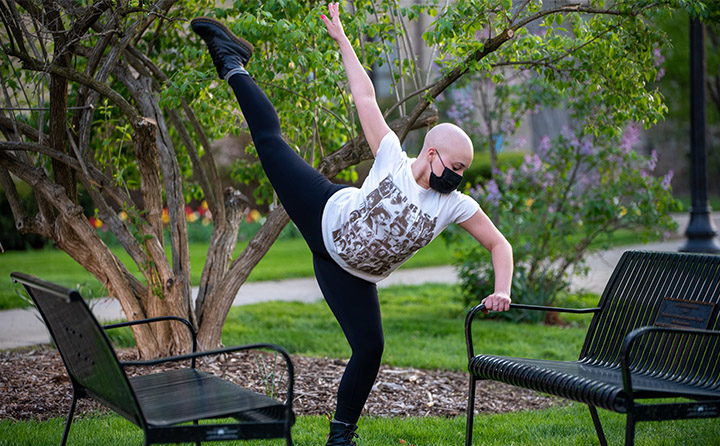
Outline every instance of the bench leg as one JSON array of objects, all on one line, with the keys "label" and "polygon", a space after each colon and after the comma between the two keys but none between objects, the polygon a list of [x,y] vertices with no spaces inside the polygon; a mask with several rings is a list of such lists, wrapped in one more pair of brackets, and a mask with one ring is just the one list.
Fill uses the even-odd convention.
[{"label": "bench leg", "polygon": [[74,391],[70,409],[67,418],[66,423],[63,435],[61,442],[61,446],[65,446],[69,433],[70,427],[72,423],[74,412],[76,405],[77,399],[77,395]]},{"label": "bench leg", "polygon": [[588,405],[591,415],[598,437],[601,446],[607,446],[607,443],[602,426],[601,425],[597,410],[594,406]]},{"label": "bench leg", "polygon": [[626,435],[625,446],[634,446],[634,439],[636,420],[635,420],[632,412],[627,414],[626,429]]},{"label": "bench leg", "polygon": [[475,402],[476,384],[476,379],[470,374],[469,383],[469,390],[468,403],[467,414],[466,437],[466,441],[465,446],[472,446],[473,427],[474,413]]}]

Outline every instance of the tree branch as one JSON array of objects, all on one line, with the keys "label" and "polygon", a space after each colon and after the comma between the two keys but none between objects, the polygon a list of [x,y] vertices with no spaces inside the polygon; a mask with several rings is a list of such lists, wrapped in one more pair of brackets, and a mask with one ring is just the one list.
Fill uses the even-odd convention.
[{"label": "tree branch", "polygon": [[0,127],[4,128],[14,133],[17,130],[19,133],[36,142],[39,141],[39,134],[38,130],[27,124],[21,121],[16,120],[5,116],[0,114]]},{"label": "tree branch", "polygon": [[[7,141],[0,141],[0,152],[5,151],[18,151],[31,152],[43,154],[63,163],[75,171],[82,173],[82,168],[78,160],[62,152],[57,151],[43,144],[23,142]],[[87,170],[91,176],[87,180],[93,185],[101,189],[120,206],[126,203],[133,203],[132,198],[123,191],[114,186],[114,182],[102,172],[92,165],[87,165]]]},{"label": "tree branch", "polygon": [[15,228],[22,233],[37,233],[46,236],[50,235],[47,225],[39,225],[35,220],[28,217],[17,190],[15,184],[8,171],[5,167],[0,167],[0,186],[4,189],[6,197],[15,221]]},{"label": "tree branch", "polygon": [[[212,155],[210,143],[203,129],[185,98],[181,98],[181,103],[183,111],[198,136],[207,156],[207,163],[203,163],[195,146],[192,142],[190,135],[178,112],[172,109],[168,112],[172,123],[176,128],[191,160],[194,172],[197,174],[211,213],[219,221],[223,223],[225,210],[221,199],[223,195],[220,186],[219,178]],[[167,76],[153,61],[133,47],[128,47],[126,53],[152,74],[158,87],[170,81]]]},{"label": "tree branch", "polygon": [[[370,150],[364,135],[359,136],[345,143],[340,149],[324,158],[319,164],[316,169],[329,178],[334,178],[339,172],[348,167],[373,158]],[[405,117],[397,119],[389,123],[390,128],[396,133],[406,128],[412,130],[427,127],[437,122],[437,109],[425,110],[415,121],[410,121],[411,117]]]},{"label": "tree branch", "polygon": [[25,54],[13,53],[8,54],[15,57],[23,63],[23,67],[30,70],[58,75],[77,83],[88,87],[106,97],[118,107],[126,116],[130,122],[135,125],[140,122],[142,118],[135,108],[118,93],[109,86],[86,75],[69,68],[61,67],[54,64],[47,65]]},{"label": "tree branch", "polygon": [[514,22],[525,9],[527,7],[531,0],[524,0],[523,2],[518,8],[513,16],[510,21],[511,25]]},{"label": "tree branch", "polygon": [[461,65],[454,69],[432,85],[426,92],[426,98],[419,102],[408,116],[407,127],[401,128],[398,135],[402,142],[411,129],[410,127],[421,115],[430,104],[431,102],[428,98],[435,98],[466,73],[470,70],[466,66],[472,62],[478,61],[499,48],[504,43],[509,40],[514,36],[514,32],[511,28],[504,31],[499,35],[493,38],[488,39],[481,49],[476,51],[467,57]]}]

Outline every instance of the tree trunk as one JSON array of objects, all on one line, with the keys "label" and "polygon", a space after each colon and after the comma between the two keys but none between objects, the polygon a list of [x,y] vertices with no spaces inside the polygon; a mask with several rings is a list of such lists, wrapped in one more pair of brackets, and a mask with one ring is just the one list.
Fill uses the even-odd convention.
[{"label": "tree trunk", "polygon": [[269,213],[265,222],[243,252],[233,262],[221,281],[217,283],[212,291],[208,293],[201,312],[202,316],[199,320],[198,342],[201,349],[212,349],[221,345],[222,328],[235,297],[238,291],[249,275],[252,270],[267,252],[284,227],[290,220],[283,207],[279,206]]}]

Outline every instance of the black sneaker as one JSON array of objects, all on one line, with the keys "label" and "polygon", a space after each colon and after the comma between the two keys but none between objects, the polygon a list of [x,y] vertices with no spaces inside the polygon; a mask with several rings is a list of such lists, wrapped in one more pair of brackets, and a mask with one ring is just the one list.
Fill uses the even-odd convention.
[{"label": "black sneaker", "polygon": [[348,424],[334,420],[330,422],[330,431],[327,442],[325,446],[357,446],[357,444],[354,440],[360,436],[356,432],[358,426],[354,424]]},{"label": "black sneaker", "polygon": [[224,80],[225,75],[231,70],[235,68],[242,68],[246,66],[253,52],[254,48],[252,44],[245,40],[234,35],[227,27],[217,20],[207,17],[197,17],[191,21],[191,26],[194,32],[200,36],[205,42],[208,47],[213,62],[220,78]]}]

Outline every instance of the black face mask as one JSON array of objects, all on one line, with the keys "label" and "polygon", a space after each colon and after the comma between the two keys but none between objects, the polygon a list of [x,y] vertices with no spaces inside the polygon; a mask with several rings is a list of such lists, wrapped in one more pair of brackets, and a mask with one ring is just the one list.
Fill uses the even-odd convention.
[{"label": "black face mask", "polygon": [[431,172],[429,180],[429,184],[431,188],[443,194],[449,193],[457,189],[461,182],[463,177],[445,166],[438,151],[436,151],[444,169],[440,177],[434,174],[432,167],[432,163],[430,164]]}]

